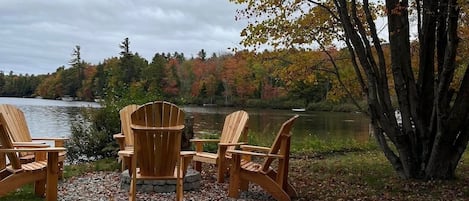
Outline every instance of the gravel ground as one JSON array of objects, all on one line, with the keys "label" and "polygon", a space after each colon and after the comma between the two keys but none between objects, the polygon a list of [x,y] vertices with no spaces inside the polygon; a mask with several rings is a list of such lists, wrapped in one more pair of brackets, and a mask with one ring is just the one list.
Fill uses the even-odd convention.
[{"label": "gravel ground", "polygon": [[[120,189],[120,172],[91,172],[78,177],[74,177],[64,180],[59,183],[58,191],[59,200],[66,201],[77,201],[81,200],[85,201],[119,201],[128,200],[128,191]],[[201,174],[202,177],[200,190],[196,191],[184,191],[184,200],[189,201],[211,201],[222,200],[233,201],[237,200],[242,201],[260,201],[275,200],[258,186],[251,184],[248,192],[241,193],[239,199],[229,198],[227,195],[229,185],[228,182],[220,184],[216,182],[215,167],[205,167]],[[137,200],[175,200],[175,193],[149,193],[137,192]]]}]

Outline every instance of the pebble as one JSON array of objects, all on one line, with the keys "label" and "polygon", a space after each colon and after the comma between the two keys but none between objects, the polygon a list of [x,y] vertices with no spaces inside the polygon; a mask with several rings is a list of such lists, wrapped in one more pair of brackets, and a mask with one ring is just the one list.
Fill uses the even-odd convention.
[{"label": "pebble", "polygon": [[[128,200],[128,191],[120,188],[120,172],[92,172],[76,177],[66,179],[59,182],[58,191],[58,196],[60,201],[123,201]],[[212,170],[217,168],[207,168],[211,172],[202,171],[201,174],[202,177],[200,190],[196,191],[184,191],[184,200],[189,201],[269,201],[274,199],[261,188],[257,185],[251,183],[248,192],[242,192],[239,199],[232,198],[228,197],[229,182],[221,183],[217,183],[215,174]],[[147,201],[156,200],[175,200],[175,193],[153,193],[137,192],[137,200]]]}]

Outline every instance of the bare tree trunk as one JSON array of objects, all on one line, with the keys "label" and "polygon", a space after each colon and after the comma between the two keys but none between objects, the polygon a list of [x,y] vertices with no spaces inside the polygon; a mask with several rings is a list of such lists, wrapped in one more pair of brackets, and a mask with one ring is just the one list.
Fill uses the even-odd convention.
[{"label": "bare tree trunk", "polygon": [[[459,90],[456,100],[451,104],[455,90],[450,87],[456,65],[455,60],[459,40],[457,35],[458,17],[459,12],[456,0],[436,0],[424,1],[422,5],[423,10],[422,26],[420,30],[420,59],[418,79],[415,79],[411,61],[411,53],[408,6],[408,2],[400,0],[386,0],[386,7],[388,15],[389,43],[391,54],[391,66],[397,98],[397,104],[402,116],[402,126],[398,125],[390,101],[384,57],[381,50],[381,44],[375,42],[372,47],[366,36],[366,30],[359,18],[356,10],[357,6],[355,1],[334,0],[338,14],[346,36],[350,40],[347,44],[356,56],[367,80],[366,86],[361,88],[366,89],[370,115],[378,143],[400,177],[405,178],[430,179],[449,179],[454,177],[454,173],[462,154],[466,148],[469,139],[468,132],[469,95],[468,72]],[[368,25],[374,27],[367,0],[363,0],[366,15]],[[375,28],[370,28],[372,39],[377,40]],[[371,48],[375,48],[378,55],[377,59],[371,55]],[[467,100],[466,104],[462,104],[461,100]],[[391,150],[391,143],[396,148]]]}]

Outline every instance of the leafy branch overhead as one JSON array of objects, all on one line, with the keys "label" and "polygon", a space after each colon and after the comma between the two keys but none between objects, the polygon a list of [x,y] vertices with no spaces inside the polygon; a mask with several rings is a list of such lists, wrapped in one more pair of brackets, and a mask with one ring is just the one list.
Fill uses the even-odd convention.
[{"label": "leafy branch overhead", "polygon": [[[331,55],[329,49],[339,43],[347,52],[362,93],[368,102],[368,113],[371,117],[375,135],[385,155],[400,176],[404,178],[435,179],[453,178],[459,160],[467,145],[469,137],[469,75],[467,59],[458,55],[467,55],[467,40],[460,42],[461,38],[467,39],[467,14],[469,8],[466,2],[454,0],[414,1],[409,6],[408,1],[390,0],[383,2],[332,0],[317,1],[311,0],[294,0],[280,1],[258,0],[230,0],[235,3],[242,4],[245,8],[238,10],[237,19],[249,21],[248,25],[241,33],[242,39],[241,44],[255,48],[268,45],[276,49],[320,49],[327,55]],[[382,27],[378,30],[376,20],[383,15],[387,21],[388,38],[379,38]],[[336,74],[341,75],[334,57],[329,57]],[[402,124],[395,119],[395,110],[399,110],[402,115]],[[348,87],[338,75],[339,82],[346,92]],[[416,30],[417,38],[411,36],[412,30]]]}]

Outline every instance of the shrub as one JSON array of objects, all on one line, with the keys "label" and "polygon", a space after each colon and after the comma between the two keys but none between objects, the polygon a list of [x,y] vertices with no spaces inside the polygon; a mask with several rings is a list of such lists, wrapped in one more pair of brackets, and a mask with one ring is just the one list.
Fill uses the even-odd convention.
[{"label": "shrub", "polygon": [[81,112],[81,120],[76,122],[72,123],[72,132],[70,137],[65,146],[67,149],[67,158],[70,163],[86,162],[109,157],[116,157],[119,148],[115,139],[113,139],[113,134],[120,132],[119,110],[129,104],[136,104],[140,105],[149,102],[157,100],[163,100],[159,95],[152,93],[148,93],[137,87],[130,87],[129,89],[123,88],[114,91],[106,96],[102,104],[102,108],[98,109],[83,109]]},{"label": "shrub", "polygon": [[118,113],[108,106],[97,110],[85,109],[81,111],[82,120],[72,123],[72,133],[69,140],[68,139],[65,145],[67,149],[67,158],[70,163],[74,163],[92,161],[108,157],[115,157],[117,153],[118,147],[115,141],[112,137],[112,134],[119,132],[120,129]]}]

